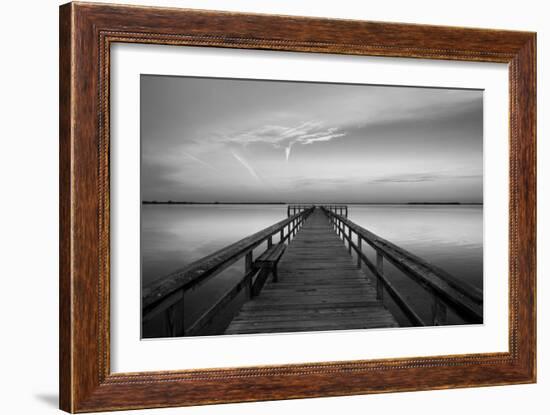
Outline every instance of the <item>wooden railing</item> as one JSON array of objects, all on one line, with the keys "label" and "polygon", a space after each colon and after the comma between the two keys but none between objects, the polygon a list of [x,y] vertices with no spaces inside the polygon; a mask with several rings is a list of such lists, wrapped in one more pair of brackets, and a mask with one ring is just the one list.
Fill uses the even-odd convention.
[{"label": "wooden railing", "polygon": [[[323,207],[323,211],[327,214],[336,231],[348,244],[349,251],[355,250],[358,258],[358,268],[364,263],[376,280],[377,298],[382,301],[384,289],[407,318],[413,326],[442,325],[447,322],[447,308],[450,307],[465,323],[483,323],[483,296],[481,290],[455,278],[446,272],[432,265],[420,258],[365,229],[327,207]],[[414,281],[422,286],[432,297],[432,309],[430,321],[425,321],[414,308],[387,277],[384,272],[384,259],[388,261]],[[372,263],[362,250],[363,241],[369,244],[376,252],[376,265]]]},{"label": "wooden railing", "polygon": [[343,217],[347,218],[348,216],[348,206],[346,205],[323,205],[323,208],[337,215],[343,216]]},{"label": "wooden railing", "polygon": [[294,204],[289,204],[287,207],[287,217],[289,217],[293,216],[298,213],[308,210],[311,210],[314,206],[314,205]]},{"label": "wooden railing", "polygon": [[[200,334],[225,307],[244,289],[248,296],[252,296],[252,285],[254,277],[258,271],[254,265],[253,250],[266,241],[268,250],[273,244],[273,236],[279,234],[279,243],[285,243],[294,237],[314,207],[309,207],[292,216],[224,248],[169,275],[143,290],[142,297],[142,324],[155,320],[156,333],[160,332],[157,337],[169,337]],[[244,271],[243,277],[188,327],[184,327],[184,295],[187,291],[195,289],[230,266],[243,257],[245,258]]]}]

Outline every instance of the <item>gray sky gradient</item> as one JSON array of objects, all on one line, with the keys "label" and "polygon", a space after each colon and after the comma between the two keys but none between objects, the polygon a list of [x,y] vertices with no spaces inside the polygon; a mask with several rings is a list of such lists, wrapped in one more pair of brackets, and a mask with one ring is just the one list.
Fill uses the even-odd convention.
[{"label": "gray sky gradient", "polygon": [[483,164],[483,92],[478,90],[467,90],[222,79],[141,75],[141,137],[142,155],[141,188],[143,200],[283,202],[401,203],[405,202],[482,202]]}]

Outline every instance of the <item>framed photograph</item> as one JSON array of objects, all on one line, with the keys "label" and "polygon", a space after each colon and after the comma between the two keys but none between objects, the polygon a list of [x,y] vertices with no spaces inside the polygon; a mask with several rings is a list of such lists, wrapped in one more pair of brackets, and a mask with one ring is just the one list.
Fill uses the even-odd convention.
[{"label": "framed photograph", "polygon": [[97,4],[69,3],[60,7],[60,407],[68,413],[527,383],[536,381],[536,72],[536,34],[525,32]]}]

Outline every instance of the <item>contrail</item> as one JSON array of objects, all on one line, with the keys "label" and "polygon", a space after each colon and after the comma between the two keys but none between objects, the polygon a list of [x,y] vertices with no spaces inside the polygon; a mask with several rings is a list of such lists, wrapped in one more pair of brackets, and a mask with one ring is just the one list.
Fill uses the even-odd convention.
[{"label": "contrail", "polygon": [[286,160],[288,163],[290,154],[291,151],[292,143],[290,143],[285,149]]},{"label": "contrail", "polygon": [[210,164],[194,156],[186,152],[182,152],[182,154],[188,158],[197,162],[207,167],[216,171],[220,171]]},{"label": "contrail", "polygon": [[255,171],[248,163],[246,160],[233,151],[232,150],[232,155],[234,156],[236,160],[240,162],[256,180],[261,183],[263,182],[262,180]]}]

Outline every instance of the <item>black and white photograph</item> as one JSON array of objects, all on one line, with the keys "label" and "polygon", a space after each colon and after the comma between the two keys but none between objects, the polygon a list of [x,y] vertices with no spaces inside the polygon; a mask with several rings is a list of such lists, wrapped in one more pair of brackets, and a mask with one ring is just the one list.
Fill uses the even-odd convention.
[{"label": "black and white photograph", "polygon": [[483,324],[483,90],[404,86],[173,76],[142,74],[140,79],[141,207],[141,338],[260,334]]}]

